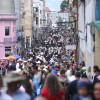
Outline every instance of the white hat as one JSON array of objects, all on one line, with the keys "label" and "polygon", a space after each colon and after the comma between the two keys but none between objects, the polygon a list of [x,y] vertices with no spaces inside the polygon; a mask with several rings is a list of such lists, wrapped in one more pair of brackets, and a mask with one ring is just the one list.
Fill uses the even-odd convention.
[{"label": "white hat", "polygon": [[21,59],[17,60],[20,61],[24,61]]},{"label": "white hat", "polygon": [[46,72],[48,70],[45,68],[42,70]]},{"label": "white hat", "polygon": [[42,62],[38,61],[35,63],[39,64]]},{"label": "white hat", "polygon": [[27,63],[27,61],[25,60],[22,62]]},{"label": "white hat", "polygon": [[31,59],[28,59],[28,61],[31,61]]}]

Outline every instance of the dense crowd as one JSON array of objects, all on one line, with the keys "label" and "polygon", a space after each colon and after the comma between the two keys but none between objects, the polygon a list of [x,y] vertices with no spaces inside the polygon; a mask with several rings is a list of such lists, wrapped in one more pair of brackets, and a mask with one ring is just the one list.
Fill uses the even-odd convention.
[{"label": "dense crowd", "polygon": [[71,39],[74,37],[67,34],[62,33],[63,36],[59,35],[59,33],[53,35],[51,31],[50,35],[48,30],[48,32],[42,36],[40,40],[36,40],[36,45],[35,43],[34,48],[28,48],[28,50],[24,50],[21,55],[21,59],[13,60],[8,61],[4,60],[0,62],[0,100],[100,100],[100,71],[98,66],[94,66],[92,72],[92,67],[86,66],[84,61],[79,65],[77,64],[75,56],[75,51],[70,49],[66,51],[64,47],[65,47],[63,43],[65,41],[62,41],[64,36],[66,39],[66,34],[67,36],[67,44],[73,44],[72,42],[76,43],[74,42],[76,41]]},{"label": "dense crowd", "polygon": [[86,68],[84,60],[80,65],[81,66],[77,66],[77,63],[75,62],[74,51],[71,51],[69,55],[71,56],[69,57],[65,57],[62,52],[52,51],[50,54],[49,50],[45,50],[43,47],[42,49],[35,51],[34,56],[29,58],[30,59],[24,59],[26,58],[16,60],[6,61],[2,61],[0,65],[0,100],[100,100],[100,71],[98,66],[94,66],[94,74],[92,74],[91,67],[87,67]]}]

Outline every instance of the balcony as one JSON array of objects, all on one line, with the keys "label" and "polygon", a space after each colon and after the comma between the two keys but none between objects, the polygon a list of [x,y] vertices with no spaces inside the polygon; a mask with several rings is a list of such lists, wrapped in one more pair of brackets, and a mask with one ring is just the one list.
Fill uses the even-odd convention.
[{"label": "balcony", "polygon": [[16,21],[16,19],[17,19],[15,14],[11,15],[12,14],[0,14],[0,21]]},{"label": "balcony", "polygon": [[4,42],[12,42],[12,38],[4,38]]}]

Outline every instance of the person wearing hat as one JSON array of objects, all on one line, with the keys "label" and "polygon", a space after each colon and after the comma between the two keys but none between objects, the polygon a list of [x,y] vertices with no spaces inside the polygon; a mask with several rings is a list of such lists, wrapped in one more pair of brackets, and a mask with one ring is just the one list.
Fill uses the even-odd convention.
[{"label": "person wearing hat", "polygon": [[22,65],[23,60],[21,59],[20,58],[17,62],[16,66],[16,70],[23,70],[23,66]]},{"label": "person wearing hat", "polygon": [[28,70],[27,63],[28,62],[24,60],[23,62],[23,66],[24,70]]},{"label": "person wearing hat", "polygon": [[25,77],[24,76],[20,76],[19,73],[13,72],[11,72],[9,73],[8,74],[4,79],[4,80],[7,84],[7,89],[6,93],[12,97],[13,99],[14,100],[31,100],[30,96],[26,93],[20,91],[19,87],[22,85],[20,85],[21,81],[24,81],[25,79]]},{"label": "person wearing hat", "polygon": [[52,73],[56,75],[57,75],[57,70],[55,70],[55,66],[53,64],[51,67],[51,73]]},{"label": "person wearing hat", "polygon": [[86,69],[86,67],[83,67],[81,68],[82,72],[82,78],[87,78]]},{"label": "person wearing hat", "polygon": [[2,77],[0,75],[0,100],[13,100],[12,97],[7,94],[2,92],[3,84]]},{"label": "person wearing hat", "polygon": [[15,61],[14,62],[12,59],[11,64],[9,67],[10,72],[11,71],[15,71],[16,70],[16,66]]}]

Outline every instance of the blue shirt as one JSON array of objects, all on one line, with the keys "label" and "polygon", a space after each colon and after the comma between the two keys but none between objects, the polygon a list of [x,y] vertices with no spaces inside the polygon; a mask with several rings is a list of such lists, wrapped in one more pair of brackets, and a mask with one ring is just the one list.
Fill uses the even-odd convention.
[{"label": "blue shirt", "polygon": [[18,89],[12,96],[13,100],[31,100],[31,97],[26,93],[22,92]]},{"label": "blue shirt", "polygon": [[37,91],[39,87],[39,85],[37,79],[33,78],[33,87],[34,85],[33,94],[33,98],[34,100],[37,96]]},{"label": "blue shirt", "polygon": [[57,75],[57,71],[54,69],[50,72],[52,73],[56,75]]}]

